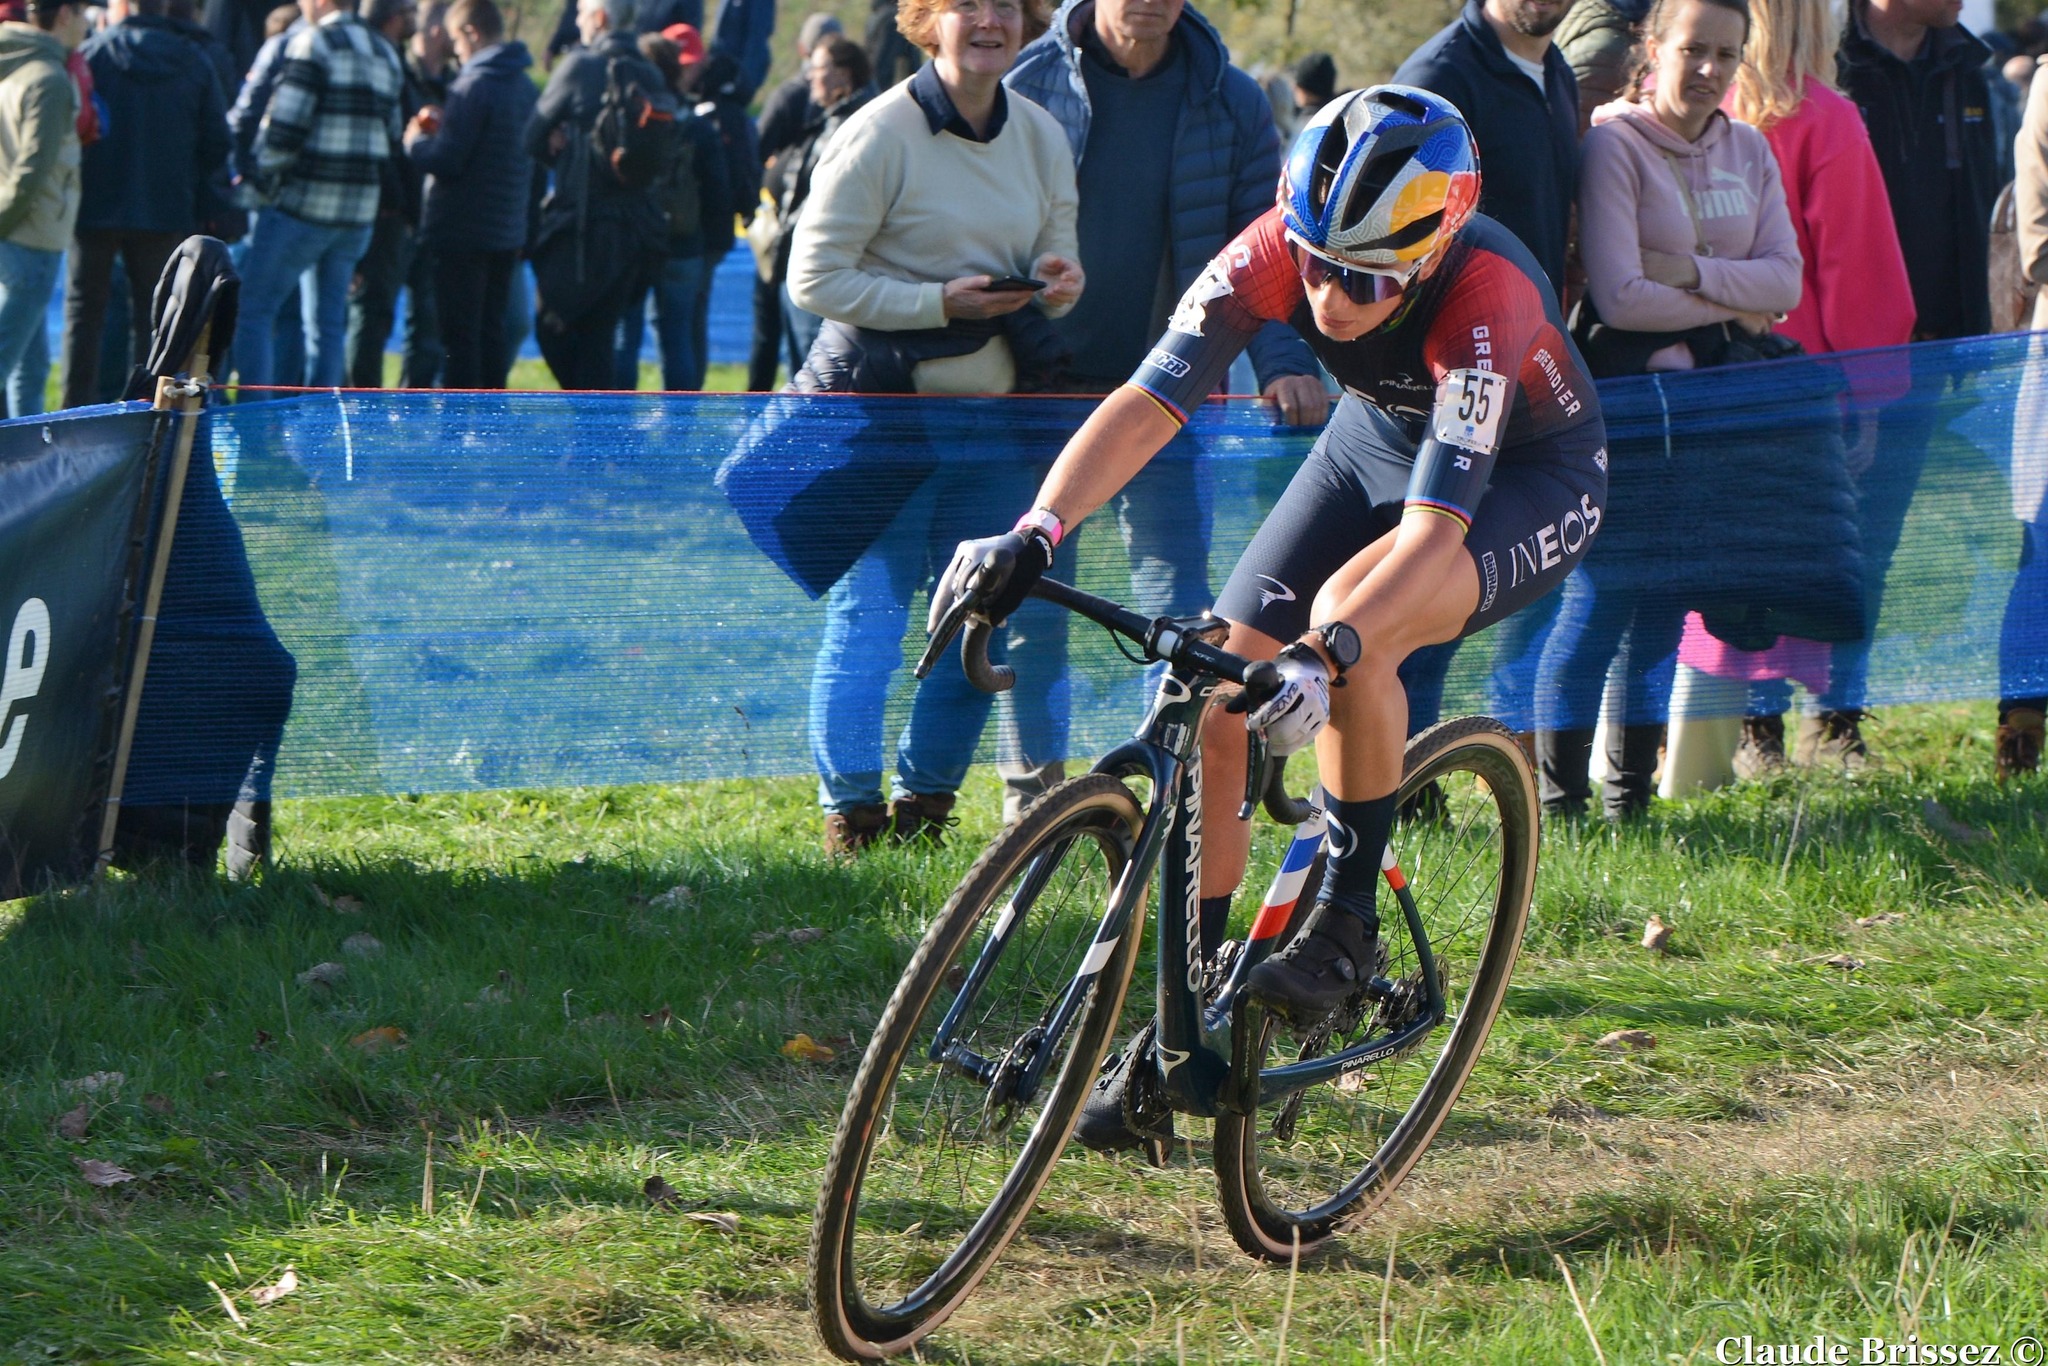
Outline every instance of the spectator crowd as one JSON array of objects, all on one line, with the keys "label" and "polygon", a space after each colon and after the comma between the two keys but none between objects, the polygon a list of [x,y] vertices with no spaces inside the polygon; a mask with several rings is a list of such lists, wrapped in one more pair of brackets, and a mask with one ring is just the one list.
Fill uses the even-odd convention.
[{"label": "spectator crowd", "polygon": [[[239,322],[220,369],[256,398],[269,386],[382,386],[395,331],[402,386],[500,389],[529,334],[563,389],[634,388],[650,322],[666,390],[704,387],[712,275],[742,238],[756,268],[748,388],[899,393],[1110,392],[1130,374],[1206,262],[1272,204],[1286,138],[1342,90],[1338,60],[1315,52],[1264,84],[1236,66],[1214,26],[1182,0],[882,0],[862,43],[820,13],[797,30],[798,72],[765,91],[775,0],[724,0],[708,25],[703,0],[570,0],[536,61],[495,0],[212,0],[202,17],[192,0],[6,0],[0,25],[0,363],[10,416],[41,411],[49,368],[44,312],[63,288],[60,389],[66,407],[117,398],[146,342],[149,292],[178,242],[201,231],[234,242],[244,283]],[[1981,37],[1960,23],[1960,0],[1660,0],[1468,0],[1459,16],[1397,65],[1394,80],[1439,93],[1468,119],[1484,166],[1480,208],[1518,236],[1550,278],[1594,375],[1666,372],[2048,325],[2048,22]],[[1617,722],[1601,802],[1618,819],[1647,805],[1676,658],[1745,690],[1737,773],[1763,775],[1791,760],[1863,762],[1868,643],[1738,650],[1709,635],[1684,604],[1604,567],[1598,546],[1566,590],[1487,637],[1495,694],[1534,722],[1546,806],[1569,814],[1594,803],[1590,709],[1604,693]],[[1022,502],[1049,453],[1018,453],[1016,498],[977,482],[927,481],[831,589],[810,714],[830,848],[837,854],[942,829],[990,704],[926,684],[885,776],[880,718],[912,599],[991,503]],[[1857,522],[1871,622],[1933,432],[1933,396],[1960,378],[1919,355],[1894,373],[1858,375],[1869,399],[1829,453],[1858,486]],[[1151,467],[1113,509],[1138,611],[1181,614],[1210,604],[1209,523],[1198,461],[1167,459]],[[1022,611],[1003,644],[1022,682],[1002,703],[1004,775],[1014,809],[1058,778],[1067,738],[1051,694],[1065,667],[1063,625]],[[1314,426],[1329,412],[1324,376],[1301,339],[1274,323],[1248,349],[1250,377],[1284,424]],[[2044,699],[2018,694],[1999,701],[2000,776],[2038,766]],[[2016,506],[2023,567],[2008,622],[2039,614],[2048,510]],[[1415,727],[1433,721],[1451,651],[1424,651],[1404,673]],[[1646,527],[1684,514],[1655,501],[1611,510]],[[1808,711],[1788,735],[1793,678],[1809,683]],[[1353,69],[1394,54],[1342,54]]]}]

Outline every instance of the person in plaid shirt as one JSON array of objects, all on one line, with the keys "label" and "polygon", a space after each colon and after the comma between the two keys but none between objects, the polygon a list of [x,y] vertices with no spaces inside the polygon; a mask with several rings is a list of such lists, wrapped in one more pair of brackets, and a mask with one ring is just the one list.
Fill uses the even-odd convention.
[{"label": "person in plaid shirt", "polygon": [[299,0],[308,25],[288,42],[283,70],[255,143],[253,188],[260,209],[243,266],[242,302],[233,349],[242,385],[271,383],[276,314],[296,283],[308,339],[307,376],[311,386],[338,386],[344,381],[348,286],[371,237],[386,163],[400,135],[401,60],[385,39],[356,18],[355,0]]}]

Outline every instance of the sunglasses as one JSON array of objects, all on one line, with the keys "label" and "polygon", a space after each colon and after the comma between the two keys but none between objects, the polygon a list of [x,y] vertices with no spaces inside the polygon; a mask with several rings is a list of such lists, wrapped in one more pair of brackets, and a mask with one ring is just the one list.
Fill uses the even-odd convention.
[{"label": "sunglasses", "polygon": [[1352,303],[1362,305],[1383,303],[1403,295],[1408,286],[1409,278],[1336,265],[1310,252],[1290,238],[1289,245],[1304,284],[1314,289],[1334,281]]}]

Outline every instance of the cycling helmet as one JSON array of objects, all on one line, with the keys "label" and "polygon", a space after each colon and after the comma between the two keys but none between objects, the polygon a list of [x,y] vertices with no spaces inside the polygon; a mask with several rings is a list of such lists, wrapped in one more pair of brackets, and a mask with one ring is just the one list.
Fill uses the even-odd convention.
[{"label": "cycling helmet", "polygon": [[1338,266],[1412,280],[1456,234],[1476,205],[1480,183],[1478,153],[1464,120],[1452,104],[1425,90],[1388,84],[1341,96],[1319,111],[1296,137],[1279,184],[1279,205],[1288,234],[1306,250]]}]

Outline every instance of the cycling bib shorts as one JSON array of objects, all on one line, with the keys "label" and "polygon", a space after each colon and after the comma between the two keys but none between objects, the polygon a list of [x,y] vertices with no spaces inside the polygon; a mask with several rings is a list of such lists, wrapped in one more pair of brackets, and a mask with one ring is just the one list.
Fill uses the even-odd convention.
[{"label": "cycling bib shorts", "polygon": [[[1216,614],[1282,641],[1297,639],[1310,628],[1313,599],[1323,583],[1368,544],[1395,530],[1404,514],[1414,458],[1396,423],[1370,406],[1348,395],[1239,560],[1216,605]],[[1480,601],[1460,634],[1472,635],[1556,590],[1583,556],[1600,524],[1606,483],[1604,431],[1597,422],[1536,439],[1517,451],[1518,460],[1497,464],[1472,518],[1465,543],[1480,573]]]}]

